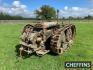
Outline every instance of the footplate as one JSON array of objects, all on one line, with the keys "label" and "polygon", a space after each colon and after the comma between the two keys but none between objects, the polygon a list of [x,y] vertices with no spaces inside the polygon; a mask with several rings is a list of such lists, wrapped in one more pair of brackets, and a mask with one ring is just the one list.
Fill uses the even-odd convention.
[{"label": "footplate", "polygon": [[43,49],[36,51],[36,53],[38,56],[42,56],[48,53],[50,51],[48,50],[41,50]]}]

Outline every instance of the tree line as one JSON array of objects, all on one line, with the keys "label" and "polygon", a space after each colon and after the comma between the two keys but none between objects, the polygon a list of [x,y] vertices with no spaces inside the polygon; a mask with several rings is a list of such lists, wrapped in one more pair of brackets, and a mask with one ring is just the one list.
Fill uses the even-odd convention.
[{"label": "tree line", "polygon": [[83,17],[75,17],[69,16],[68,18],[62,17],[62,18],[58,18],[57,14],[58,15],[59,14],[59,10],[55,10],[55,8],[48,5],[45,5],[41,6],[39,10],[35,10],[35,13],[33,13],[37,15],[36,16],[35,18],[26,18],[21,16],[15,15],[17,16],[10,15],[6,13],[2,13],[1,11],[0,16],[0,20],[54,20],[58,19],[62,20],[63,19],[63,20],[68,19],[74,20],[81,19],[89,19],[87,20],[92,19],[93,19],[93,16],[89,15],[82,18]]},{"label": "tree line", "polygon": [[23,17],[21,16],[12,16],[6,13],[2,13],[1,11],[0,16],[0,20],[16,20],[23,19]]}]

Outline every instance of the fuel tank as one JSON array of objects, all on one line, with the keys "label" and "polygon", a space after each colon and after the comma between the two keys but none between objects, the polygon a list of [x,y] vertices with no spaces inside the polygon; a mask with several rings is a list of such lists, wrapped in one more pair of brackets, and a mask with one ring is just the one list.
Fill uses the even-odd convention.
[{"label": "fuel tank", "polygon": [[47,28],[52,27],[57,25],[57,22],[44,22],[43,25],[44,28]]}]

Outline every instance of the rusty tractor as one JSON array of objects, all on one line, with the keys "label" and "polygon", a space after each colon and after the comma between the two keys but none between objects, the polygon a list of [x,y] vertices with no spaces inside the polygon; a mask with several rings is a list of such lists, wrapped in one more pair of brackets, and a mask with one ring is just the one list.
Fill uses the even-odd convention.
[{"label": "rusty tractor", "polygon": [[43,23],[38,23],[33,26],[29,24],[28,24],[24,27],[20,40],[21,38],[21,43],[20,41],[21,46],[19,50],[20,50],[20,55],[22,58],[22,52],[28,52],[26,53],[30,54],[35,52],[38,56],[41,56],[49,52],[53,52],[55,54],[62,54],[65,50],[71,46],[75,37],[76,31],[75,25],[71,24],[64,24],[61,26],[59,26],[61,25],[55,22],[45,22]]}]

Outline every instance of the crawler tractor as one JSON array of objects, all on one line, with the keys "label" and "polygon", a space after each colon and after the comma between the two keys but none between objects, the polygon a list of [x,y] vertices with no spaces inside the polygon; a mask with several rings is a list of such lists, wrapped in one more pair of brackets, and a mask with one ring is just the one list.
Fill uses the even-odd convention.
[{"label": "crawler tractor", "polygon": [[30,37],[23,37],[25,38],[23,42],[22,38],[20,44],[21,44],[20,51],[20,56],[22,56],[22,52],[27,52],[28,54],[35,53],[40,56],[41,56],[49,52],[53,52],[55,54],[61,54],[68,48],[72,45],[76,32],[76,30],[75,25],[71,24],[64,24],[61,26],[56,22],[46,22],[42,23],[38,23],[33,26],[29,24],[24,27],[22,35],[23,35],[24,31],[28,28],[32,28],[32,31],[29,33],[32,33],[28,36]]}]

